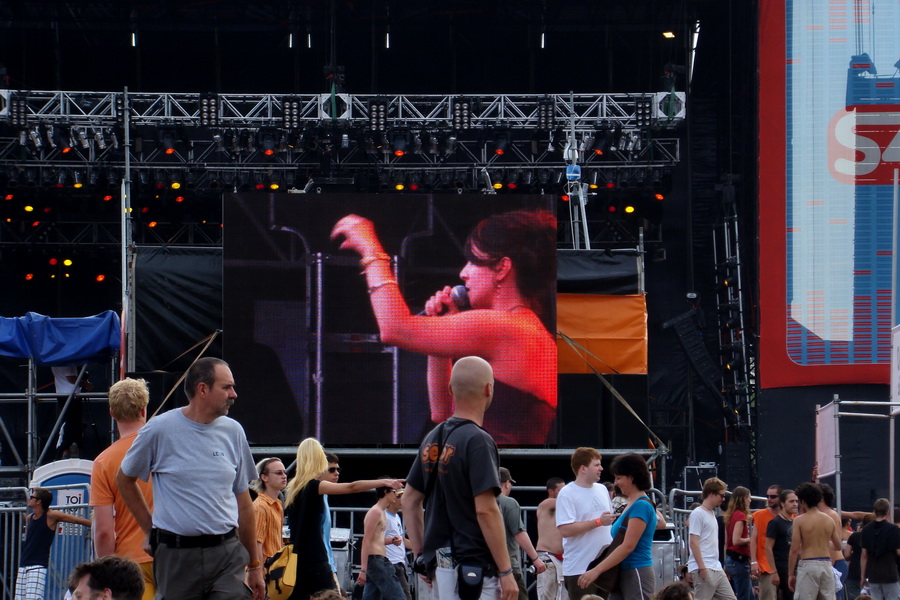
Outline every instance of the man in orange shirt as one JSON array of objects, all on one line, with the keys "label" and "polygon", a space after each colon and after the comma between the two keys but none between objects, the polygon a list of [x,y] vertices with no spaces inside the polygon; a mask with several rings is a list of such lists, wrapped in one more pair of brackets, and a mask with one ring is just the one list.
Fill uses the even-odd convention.
[{"label": "man in orange shirt", "polygon": [[[116,474],[125,455],[135,439],[139,429],[145,424],[149,393],[146,382],[142,379],[127,378],[114,384],[109,391],[109,413],[117,423],[120,438],[95,459],[92,470],[90,503],[94,510],[93,524],[95,553],[97,558],[113,554],[136,561],[142,572],[145,586],[142,600],[152,600],[155,594],[152,571],[153,559],[142,549],[146,536],[127,507],[116,484]],[[152,511],[152,488],[150,482],[138,481],[138,486]]]},{"label": "man in orange shirt", "polygon": [[768,564],[765,548],[766,540],[766,531],[768,524],[781,510],[779,496],[782,490],[782,485],[770,485],[766,493],[767,499],[767,507],[754,512],[752,516],[751,542],[750,546],[751,554],[751,576],[759,581],[759,600],[775,600],[777,591],[772,581],[773,566]]}]

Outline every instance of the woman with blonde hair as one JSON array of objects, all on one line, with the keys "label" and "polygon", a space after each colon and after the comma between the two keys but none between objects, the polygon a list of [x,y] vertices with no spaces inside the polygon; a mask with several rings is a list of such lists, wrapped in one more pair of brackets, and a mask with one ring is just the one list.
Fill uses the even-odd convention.
[{"label": "woman with blonde hair", "polygon": [[[467,262],[458,275],[465,286],[443,287],[426,302],[424,312],[414,316],[400,290],[389,256],[385,251],[370,220],[354,214],[342,218],[332,230],[331,239],[341,240],[340,248],[358,253],[382,343],[429,356],[427,379],[432,422],[441,423],[453,414],[453,403],[447,388],[453,361],[473,354],[491,363],[495,376],[493,403],[482,424],[499,445],[543,445],[553,440],[557,401],[557,386],[554,306],[556,287],[556,218],[545,210],[517,210],[489,216],[478,223],[467,239],[463,253]],[[459,290],[464,288],[466,300],[461,300]],[[472,310],[461,310],[459,304],[468,305]]]},{"label": "woman with blonde hair", "polygon": [[328,462],[321,444],[314,438],[307,438],[299,445],[296,456],[296,473],[286,487],[285,513],[289,521],[294,552],[298,555],[297,568],[297,583],[290,600],[306,600],[321,590],[335,589],[336,585],[321,532],[321,525],[325,510],[324,494],[335,495],[356,493],[380,487],[401,488],[404,480],[387,479],[363,480],[346,483],[336,483],[318,479],[328,469]]},{"label": "woman with blonde hair", "polygon": [[753,600],[753,593],[750,572],[750,545],[751,539],[748,519],[750,499],[750,492],[748,488],[739,485],[733,491],[726,510],[723,515],[723,520],[726,527],[726,552],[725,569],[731,580],[731,585],[738,600]]}]

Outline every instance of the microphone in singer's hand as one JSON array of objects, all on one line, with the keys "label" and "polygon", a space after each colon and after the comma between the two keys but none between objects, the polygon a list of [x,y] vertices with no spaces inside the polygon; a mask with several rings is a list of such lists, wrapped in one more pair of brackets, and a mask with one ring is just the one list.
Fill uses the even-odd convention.
[{"label": "microphone in singer's hand", "polygon": [[[467,288],[463,285],[457,285],[452,288],[450,294],[451,299],[459,311],[463,311],[471,309],[471,306],[469,301]],[[417,316],[422,316],[426,314],[425,309],[424,311],[419,312]],[[444,314],[445,310],[442,310],[438,315]]]}]

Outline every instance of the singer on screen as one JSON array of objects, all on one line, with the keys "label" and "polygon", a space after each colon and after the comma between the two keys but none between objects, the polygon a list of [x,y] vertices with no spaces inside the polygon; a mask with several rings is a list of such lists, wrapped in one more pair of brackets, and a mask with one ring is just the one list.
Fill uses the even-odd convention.
[{"label": "singer on screen", "polygon": [[500,445],[540,445],[554,441],[557,395],[557,349],[552,333],[556,275],[556,219],[549,211],[521,210],[490,216],[478,223],[465,242],[466,263],[459,275],[465,289],[444,287],[427,300],[423,314],[413,316],[399,288],[388,256],[378,238],[372,221],[356,215],[345,216],[335,225],[330,237],[341,240],[341,248],[358,253],[383,343],[428,356],[428,384],[431,419],[438,424],[454,413],[448,386],[453,360],[475,354],[493,365],[495,378],[493,402],[485,416],[484,427]]}]

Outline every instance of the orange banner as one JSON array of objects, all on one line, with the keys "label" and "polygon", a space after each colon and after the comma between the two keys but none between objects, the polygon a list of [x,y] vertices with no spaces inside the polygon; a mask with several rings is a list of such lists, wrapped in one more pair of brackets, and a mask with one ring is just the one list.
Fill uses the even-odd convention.
[{"label": "orange banner", "polygon": [[[617,295],[557,294],[557,329],[598,357],[599,361],[582,352],[594,368],[603,373],[647,374],[647,315],[645,295]],[[558,373],[592,373],[583,359],[562,338],[558,338]]]}]

